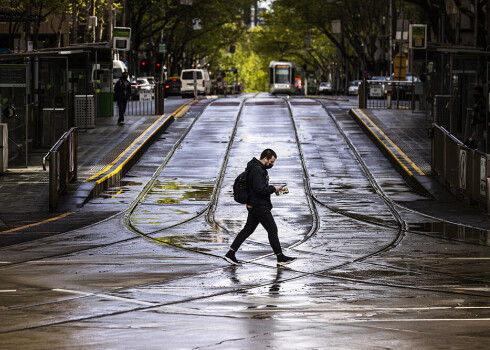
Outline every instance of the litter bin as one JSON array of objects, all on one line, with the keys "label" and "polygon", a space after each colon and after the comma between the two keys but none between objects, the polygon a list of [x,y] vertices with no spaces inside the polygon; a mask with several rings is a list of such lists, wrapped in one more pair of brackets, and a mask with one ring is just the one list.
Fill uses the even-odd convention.
[{"label": "litter bin", "polygon": [[111,92],[112,84],[112,75],[110,70],[106,69],[101,69],[97,71],[98,75],[98,79],[97,83],[99,86],[97,99],[97,116],[104,117],[112,117],[114,113],[114,98],[112,90]]}]

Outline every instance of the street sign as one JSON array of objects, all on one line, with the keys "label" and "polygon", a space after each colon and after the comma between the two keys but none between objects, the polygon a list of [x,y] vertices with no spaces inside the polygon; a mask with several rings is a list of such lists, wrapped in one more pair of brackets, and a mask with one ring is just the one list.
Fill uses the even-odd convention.
[{"label": "street sign", "polygon": [[166,44],[164,43],[162,43],[158,45],[158,52],[161,53],[165,53],[166,49]]},{"label": "street sign", "polygon": [[193,18],[192,22],[193,24],[193,29],[196,30],[201,30],[202,28],[201,23],[201,19],[199,18]]},{"label": "street sign", "polygon": [[414,49],[426,49],[427,41],[427,25],[411,24],[409,30],[409,48]]},{"label": "street sign", "polygon": [[466,188],[466,178],[467,158],[467,151],[465,150],[460,150],[459,159],[459,184],[461,189],[465,190]]},{"label": "street sign", "polygon": [[396,40],[407,41],[409,36],[408,34],[409,26],[409,21],[405,19],[405,20],[398,19],[396,23]]},{"label": "street sign", "polygon": [[142,102],[152,102],[152,95],[151,91],[145,90],[141,90],[139,93],[139,100]]},{"label": "street sign", "polygon": [[380,86],[371,86],[370,89],[370,97],[382,97],[382,90]]},{"label": "street sign", "polygon": [[395,57],[394,62],[394,68],[393,66],[394,72],[394,80],[397,81],[403,81],[406,79],[406,75],[407,59],[406,55],[398,53]]},{"label": "street sign", "polygon": [[333,20],[332,22],[331,20],[332,32],[334,34],[340,34],[341,32],[341,21],[339,20]]},{"label": "street sign", "polygon": [[131,28],[125,27],[115,27],[113,30],[113,49],[116,50],[128,51],[130,50]]}]

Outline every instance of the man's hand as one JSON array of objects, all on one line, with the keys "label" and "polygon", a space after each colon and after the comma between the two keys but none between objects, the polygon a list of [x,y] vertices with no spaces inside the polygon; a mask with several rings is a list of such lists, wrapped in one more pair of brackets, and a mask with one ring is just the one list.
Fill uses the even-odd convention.
[{"label": "man's hand", "polygon": [[281,191],[283,188],[280,186],[274,186],[276,194],[277,192],[278,194],[280,190]]}]

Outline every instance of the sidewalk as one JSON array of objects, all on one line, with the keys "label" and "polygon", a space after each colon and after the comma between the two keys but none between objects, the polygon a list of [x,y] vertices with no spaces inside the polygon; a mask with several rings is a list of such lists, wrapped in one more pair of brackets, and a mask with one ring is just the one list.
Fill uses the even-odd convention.
[{"label": "sidewalk", "polygon": [[430,117],[426,117],[424,113],[414,113],[409,110],[363,109],[353,109],[349,112],[392,164],[412,187],[433,198],[433,200],[409,202],[398,203],[409,208],[450,222],[457,223],[490,231],[490,216],[476,206],[471,206],[465,201],[460,201],[439,183],[430,176],[431,166],[431,140],[428,136],[428,130],[432,124]]},{"label": "sidewalk", "polygon": [[[84,182],[89,178],[114,165],[125,151],[131,156],[140,151],[139,149],[132,149],[131,145],[140,146],[151,136],[148,130],[159,118],[163,120],[175,111],[166,111],[165,118],[159,115],[125,116],[125,126],[117,126],[117,117],[109,118],[97,118],[95,129],[79,129],[78,179],[69,192],[61,197],[58,209],[54,212],[49,212],[49,170],[43,172],[42,159],[47,152],[31,153],[28,162],[28,168],[9,168],[5,174],[0,175],[0,246],[8,245],[78,228],[94,223],[114,214],[113,212],[94,212],[89,215],[76,215],[77,209],[81,206],[96,184],[92,182]],[[41,222],[49,222],[49,225],[37,225]],[[148,132],[143,136],[144,131]]]}]

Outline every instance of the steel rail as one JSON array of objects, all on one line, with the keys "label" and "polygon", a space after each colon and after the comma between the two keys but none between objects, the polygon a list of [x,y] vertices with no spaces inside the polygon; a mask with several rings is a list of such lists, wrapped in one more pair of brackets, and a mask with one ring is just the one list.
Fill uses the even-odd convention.
[{"label": "steel rail", "polygon": [[[198,297],[167,303],[160,303],[156,305],[134,308],[129,310],[125,310],[99,315],[83,317],[71,320],[62,321],[15,330],[0,332],[0,334],[7,333],[56,325],[69,323],[121,314],[171,305],[183,303],[195,300],[200,300],[226,294],[249,290],[255,288],[289,281],[309,276],[327,277],[329,278],[365,284],[407,289],[419,290],[453,294],[464,295],[468,295],[480,297],[487,297],[489,296],[476,293],[458,292],[431,288],[400,285],[389,283],[382,283],[357,279],[353,278],[333,276],[329,276],[328,272],[341,266],[361,261],[362,257],[350,262],[323,270],[310,273],[303,273],[299,276],[292,277],[292,278],[275,281],[272,283],[263,283],[235,290],[216,293],[210,295]],[[179,248],[207,255],[220,257],[214,254],[211,254],[186,248],[178,247]],[[253,261],[250,263],[269,268],[273,267]],[[161,283],[162,282],[153,282],[139,286],[149,286]],[[227,168],[224,160],[222,170]],[[365,259],[375,254],[372,253],[365,256]],[[216,271],[223,270],[229,267],[216,269]],[[81,298],[86,296],[71,298],[69,300]],[[190,275],[187,275],[180,278],[188,278]],[[219,190],[215,192],[217,198]],[[444,273],[438,273],[444,275],[449,275]],[[91,296],[97,296],[97,292],[95,294]],[[211,271],[207,271],[203,273],[208,273]],[[56,303],[61,301],[52,301]],[[197,275],[203,274],[199,272]],[[121,289],[116,289],[116,291]]]}]

